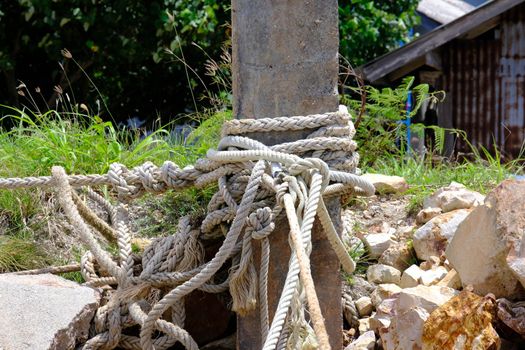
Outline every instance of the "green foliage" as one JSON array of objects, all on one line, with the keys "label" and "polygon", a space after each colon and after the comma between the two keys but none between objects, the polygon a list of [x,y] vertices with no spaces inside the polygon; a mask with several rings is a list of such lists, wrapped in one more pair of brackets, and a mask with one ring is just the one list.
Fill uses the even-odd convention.
[{"label": "green foliage", "polygon": [[419,0],[370,1],[366,0],[339,0],[340,34],[341,41],[340,51],[343,56],[350,60],[353,65],[360,65],[368,61],[396,48],[402,43],[410,42],[409,30],[418,23],[419,18],[415,13]]},{"label": "green foliage", "polygon": [[[414,99],[412,110],[409,115],[412,119],[416,115],[423,102],[428,99],[437,99],[443,94],[439,92],[429,93],[429,87],[426,83],[414,86],[414,77],[406,77],[398,87],[378,89],[371,86],[365,86],[367,101],[365,113],[358,122],[355,139],[359,143],[361,159],[361,166],[373,166],[377,160],[390,155],[397,155],[401,156],[405,155],[406,135],[406,125],[400,121],[406,120],[405,104],[410,90]],[[356,113],[361,109],[361,101],[355,100],[347,96],[342,96],[341,101],[346,104]],[[439,142],[441,146],[444,142],[444,133],[436,132],[437,137],[443,137]],[[424,125],[412,124],[414,131],[423,129]],[[432,127],[437,130],[442,128]],[[355,90],[361,93],[357,88]]]},{"label": "green foliage", "polygon": [[[230,1],[204,0],[153,0],[146,2],[135,0],[71,0],[66,2],[54,0],[14,0],[0,2],[0,70],[4,73],[0,85],[0,103],[18,107],[29,102],[15,91],[21,80],[32,90],[38,87],[41,95],[36,101],[43,110],[46,103],[56,110],[57,93],[52,89],[57,84],[76,103],[84,103],[89,106],[107,104],[112,111],[119,111],[115,118],[120,121],[130,117],[155,119],[157,114],[166,119],[174,113],[202,108],[203,101],[198,108],[196,101],[203,95],[214,102],[229,100],[229,90],[213,85],[214,79],[205,73],[209,59],[218,60],[229,41]],[[339,2],[341,53],[355,65],[361,64],[388,51],[409,40],[409,30],[417,21],[415,10],[418,0],[399,0],[383,2],[359,0],[344,0]],[[59,55],[62,48],[69,49],[79,66]],[[95,84],[104,95],[102,99],[91,92]]]},{"label": "green foliage", "polygon": [[[137,116],[155,118],[154,113],[167,114],[174,110],[182,111],[192,100],[184,65],[181,61],[173,62],[173,56],[166,54],[165,50],[170,49],[180,58],[191,64],[198,74],[203,73],[205,63],[210,56],[218,59],[228,28],[224,25],[229,18],[229,2],[185,0],[151,0],[146,6],[143,1],[115,0],[72,0],[67,2],[52,0],[14,0],[0,2],[0,70],[6,73],[3,85],[9,90],[9,95],[0,94],[0,100],[16,107],[19,97],[14,89],[21,79],[33,90],[39,85],[43,100],[37,100],[40,105],[47,103],[54,108],[57,95],[53,90],[53,85],[58,85],[73,98],[92,106],[96,105],[96,96],[91,96],[92,85],[78,67],[70,64],[60,56],[60,49],[67,48],[104,94],[104,98],[112,110],[119,110],[121,120],[131,116]],[[199,96],[204,87],[196,83],[195,75],[190,75],[190,86]],[[167,98],[176,95],[177,99]],[[22,103],[28,102],[21,98]]]}]

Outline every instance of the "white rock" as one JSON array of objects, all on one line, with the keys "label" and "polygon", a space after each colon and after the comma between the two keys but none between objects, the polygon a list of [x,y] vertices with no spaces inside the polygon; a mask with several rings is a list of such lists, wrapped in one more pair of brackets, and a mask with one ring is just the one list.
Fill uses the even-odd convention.
[{"label": "white rock", "polygon": [[370,322],[370,318],[368,317],[364,317],[366,318],[359,319],[359,327],[358,325],[359,334],[362,334],[366,332],[371,330]]},{"label": "white rock", "polygon": [[369,257],[372,259],[376,259],[380,257],[383,252],[394,242],[390,234],[382,233],[374,233],[365,235],[363,241],[369,253]]},{"label": "white rock", "polygon": [[395,296],[392,298],[386,299],[381,302],[377,307],[376,312],[373,316],[370,317],[370,325],[371,329],[375,331],[376,333],[380,333],[381,330],[386,329],[390,326],[391,322],[391,318],[393,317],[397,299],[396,300]]},{"label": "white rock", "polygon": [[408,185],[406,181],[403,177],[395,176],[391,176],[379,174],[368,173],[362,175],[365,179],[369,181],[374,185],[376,189],[376,193],[400,193],[404,192],[408,189]]},{"label": "white rock", "polygon": [[372,328],[377,330],[380,335],[383,347],[386,350],[422,349],[422,336],[424,323],[432,311],[458,293],[451,288],[434,286],[429,287],[421,286],[413,288],[408,288],[395,295],[390,299],[386,299],[378,306],[376,314],[371,318],[370,323]]},{"label": "white rock", "polygon": [[394,316],[388,329],[380,331],[383,348],[385,350],[418,349],[422,349],[422,336],[424,323],[429,316],[429,313],[421,307],[415,306]]},{"label": "white rock", "polygon": [[466,218],[470,211],[465,209],[461,209],[443,214],[433,218],[420,228],[414,233],[413,244],[418,258],[422,260],[428,260],[430,256],[439,256],[444,253],[450,241],[454,235],[459,224]]},{"label": "white rock", "polygon": [[419,285],[416,287],[403,289],[397,296],[399,307],[403,309],[409,309],[411,305],[423,307],[429,314],[434,310],[459,293],[459,292],[451,288],[442,286],[427,286]]},{"label": "white rock", "polygon": [[464,185],[454,182],[452,182],[449,186],[438,189],[434,194],[424,200],[423,208],[441,208],[445,213],[453,210],[470,208],[482,204],[484,200],[484,196],[477,192],[466,189]]},{"label": "white rock", "polygon": [[424,271],[419,268],[419,266],[415,265],[411,265],[410,267],[403,272],[400,283],[400,287],[403,288],[408,288],[415,287],[419,284],[419,280]]},{"label": "white rock", "polygon": [[369,331],[362,334],[359,337],[359,338],[354,341],[346,347],[345,346],[345,350],[373,350],[375,347],[375,342],[376,340],[375,335],[373,331]]},{"label": "white rock", "polygon": [[378,262],[382,264],[391,266],[401,271],[405,270],[415,258],[415,254],[412,248],[408,246],[407,242],[397,242],[390,245],[390,247],[383,252],[378,261]]},{"label": "white rock", "polygon": [[420,277],[420,281],[422,285],[428,286],[436,284],[446,276],[448,272],[446,268],[442,266],[438,266],[438,267],[425,271],[424,271]]},{"label": "white rock", "polygon": [[401,226],[397,228],[395,235],[396,238],[399,242],[406,241],[413,238],[413,235],[415,231],[416,227],[417,226],[411,225],[409,226]]},{"label": "white rock", "polygon": [[437,285],[442,286],[446,286],[455,289],[460,289],[462,284],[461,285],[461,280],[456,270],[452,269],[453,270],[448,271],[447,275],[441,280],[437,283]]},{"label": "white rock", "polygon": [[82,342],[87,339],[90,323],[98,307],[100,299],[100,293],[96,290],[50,274],[26,276],[7,275],[0,275],[0,349],[35,350],[54,349],[58,350],[75,348],[76,342]]},{"label": "white rock", "polygon": [[439,208],[424,208],[417,214],[416,218],[416,222],[419,224],[424,224],[426,223],[433,218],[441,214],[443,209]]},{"label": "white rock", "polygon": [[419,267],[424,271],[426,271],[438,267],[436,266],[441,266],[442,262],[440,258],[436,256],[429,256],[429,258],[425,261],[422,262]]},{"label": "white rock", "polygon": [[525,272],[520,273],[520,265],[524,267],[523,258],[524,254],[520,250],[521,242],[525,228],[525,181],[506,180],[490,193],[488,194],[484,204],[474,209],[458,228],[446,251],[447,258],[459,275],[463,286],[472,285],[474,293],[479,295],[494,294],[496,298],[519,299],[524,298]]},{"label": "white rock", "polygon": [[368,316],[372,313],[374,307],[373,305],[370,297],[363,296],[354,302],[359,314],[361,317]]},{"label": "white rock", "polygon": [[399,284],[401,276],[401,272],[395,268],[391,266],[380,264],[375,264],[377,265],[372,265],[368,268],[367,273],[367,280],[372,283],[380,284],[391,283],[395,284]]},{"label": "white rock", "polygon": [[386,299],[392,298],[393,297],[402,290],[398,285],[394,284],[381,284],[377,286],[377,288],[372,292],[371,297],[371,299],[373,304],[376,308]]}]

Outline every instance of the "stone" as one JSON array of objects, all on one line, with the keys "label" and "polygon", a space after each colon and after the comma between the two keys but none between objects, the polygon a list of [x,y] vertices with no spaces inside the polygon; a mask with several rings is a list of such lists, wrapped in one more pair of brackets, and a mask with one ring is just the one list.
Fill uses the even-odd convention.
[{"label": "stone", "polygon": [[401,242],[402,241],[407,241],[413,239],[413,235],[416,229],[416,226],[412,225],[408,226],[401,226],[397,228],[395,235],[396,239]]},{"label": "stone", "polygon": [[514,257],[520,255],[519,250],[525,226],[525,181],[505,180],[487,195],[484,205],[477,206],[458,228],[446,251],[446,256],[452,266],[458,273],[464,287],[470,285],[474,293],[481,295],[492,293],[498,298],[518,299],[525,296],[525,291],[521,283],[517,272],[518,268],[514,271],[509,265],[508,259],[510,254],[511,267]]},{"label": "stone", "polygon": [[408,246],[407,242],[395,242],[388,247],[381,255],[378,262],[382,264],[391,266],[401,271],[403,271],[410,266],[411,262],[415,260],[415,254],[412,248]]},{"label": "stone", "polygon": [[363,237],[363,241],[368,251],[369,257],[372,259],[378,259],[385,250],[389,248],[392,243],[394,242],[390,234],[382,233],[375,233],[371,234],[368,234]]},{"label": "stone", "polygon": [[433,218],[415,232],[413,239],[413,244],[417,257],[422,260],[428,260],[430,256],[441,256],[445,251],[450,241],[454,235],[458,226],[467,216],[470,212],[469,210],[462,209],[445,213]]},{"label": "stone", "polygon": [[423,308],[430,313],[438,307],[459,293],[459,292],[451,288],[440,286],[427,286],[419,285],[415,287],[403,289],[398,295],[398,302],[406,308],[406,305],[416,305]]},{"label": "stone", "polygon": [[396,300],[395,295],[393,298],[389,298],[384,300],[377,306],[376,311],[369,319],[371,329],[377,333],[379,333],[381,329],[386,329],[390,326],[396,304]]},{"label": "stone", "polygon": [[376,193],[383,194],[403,193],[403,192],[407,191],[409,187],[406,181],[403,177],[395,176],[381,175],[383,174],[366,173],[361,176],[373,184],[376,189]]},{"label": "stone", "polygon": [[349,294],[354,301],[364,296],[370,296],[376,287],[371,284],[364,278],[355,274],[351,279],[351,282],[344,286],[344,292]]},{"label": "stone", "polygon": [[390,299],[386,299],[378,306],[376,314],[370,320],[371,327],[377,331],[381,338],[384,350],[417,349],[422,349],[422,337],[424,324],[431,312],[436,309],[458,293],[450,288],[433,286],[429,287],[420,285],[416,287],[404,289]]},{"label": "stone", "polygon": [[419,284],[419,280],[424,271],[419,268],[419,266],[415,265],[411,265],[410,267],[403,272],[400,282],[400,287],[403,288],[408,288],[415,287]]},{"label": "stone", "polygon": [[370,265],[367,271],[367,280],[372,283],[380,284],[391,283],[395,284],[399,284],[401,276],[401,272],[393,267],[391,266],[380,264]]},{"label": "stone", "polygon": [[439,257],[435,256],[431,256],[425,261],[424,261],[420,264],[420,268],[424,271],[426,271],[437,267],[441,265],[442,261]]},{"label": "stone", "polygon": [[441,214],[443,209],[439,208],[424,208],[417,214],[416,219],[416,223],[421,224],[421,225],[426,223],[433,218]]},{"label": "stone", "polygon": [[386,299],[392,298],[393,297],[402,290],[398,285],[394,284],[381,284],[373,291],[371,295],[371,299],[373,304],[376,308]]},{"label": "stone", "polygon": [[15,275],[5,274],[0,276],[0,330],[0,349],[32,350],[63,349],[74,349],[77,344],[87,340],[90,323],[99,305],[100,299],[100,293],[96,290],[76,283],[51,274],[35,275]]},{"label": "stone", "polygon": [[369,331],[360,335],[359,338],[354,341],[346,347],[345,346],[345,350],[374,350],[375,346],[376,339],[375,334],[373,331]]},{"label": "stone", "polygon": [[500,339],[492,325],[493,319],[495,319],[496,307],[496,302],[493,296],[481,297],[468,291],[464,291],[452,298],[432,312],[426,321],[423,328],[423,349],[434,350],[463,350],[478,349],[483,350],[496,349],[500,349]]},{"label": "stone", "polygon": [[461,280],[456,270],[452,269],[451,269],[443,279],[436,284],[436,285],[449,287],[455,289],[460,289],[461,287]]},{"label": "stone", "polygon": [[477,192],[469,190],[463,185],[455,182],[452,182],[449,186],[441,188],[424,200],[423,207],[426,208],[441,208],[443,212],[447,212],[459,209],[467,209],[482,204],[484,200],[484,196]]},{"label": "stone", "polygon": [[497,315],[498,319],[511,329],[522,337],[525,337],[525,307],[522,302],[512,303],[504,298],[502,298],[497,300]]},{"label": "stone", "polygon": [[428,286],[436,284],[446,276],[448,272],[446,268],[442,266],[436,266],[438,267],[423,272],[420,277],[420,281],[422,285]]},{"label": "stone", "polygon": [[355,301],[355,304],[358,311],[360,317],[369,316],[372,312],[374,308],[370,297],[362,297]]},{"label": "stone", "polygon": [[370,321],[370,317],[364,317],[366,318],[359,319],[359,324],[358,328],[359,334],[362,334],[370,330],[371,330]]},{"label": "stone", "polygon": [[422,341],[422,334],[425,321],[429,316],[429,314],[425,309],[415,306],[402,311],[392,317],[391,322],[388,328],[380,330],[380,334],[384,350],[417,349],[421,349]]}]

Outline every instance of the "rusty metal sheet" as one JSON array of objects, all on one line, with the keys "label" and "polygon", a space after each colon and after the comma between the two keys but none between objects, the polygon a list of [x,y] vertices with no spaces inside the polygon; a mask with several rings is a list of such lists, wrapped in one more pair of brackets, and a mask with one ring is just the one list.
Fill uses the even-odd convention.
[{"label": "rusty metal sheet", "polygon": [[[510,158],[519,154],[525,139],[525,6],[521,6],[504,14],[500,26],[473,40],[458,40],[447,45],[444,56],[445,68],[444,90],[448,92],[452,102],[452,118],[455,123],[454,127],[465,131],[471,143],[475,146],[483,146],[490,150],[496,145],[503,155]],[[459,142],[457,147],[462,151],[469,151],[467,144]]]}]

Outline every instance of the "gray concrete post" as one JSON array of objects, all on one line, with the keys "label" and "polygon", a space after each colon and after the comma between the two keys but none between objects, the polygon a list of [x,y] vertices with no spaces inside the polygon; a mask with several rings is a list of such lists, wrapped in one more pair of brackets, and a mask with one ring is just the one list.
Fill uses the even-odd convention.
[{"label": "gray concrete post", "polygon": [[[261,118],[312,114],[337,111],[338,107],[337,85],[338,77],[338,5],[336,0],[232,0],[233,98],[233,111],[236,118]],[[321,225],[316,221],[313,232],[312,271],[331,343],[332,349],[342,349],[342,323],[340,265],[324,235]],[[290,253],[287,223],[278,224],[270,239],[271,251],[269,297],[270,318],[272,319],[286,275]],[[238,349],[258,349],[262,348],[258,311],[247,316],[238,318]],[[249,135],[268,145],[291,141],[304,138],[305,132],[267,133]],[[339,201],[328,202],[336,227],[340,227]]]}]

